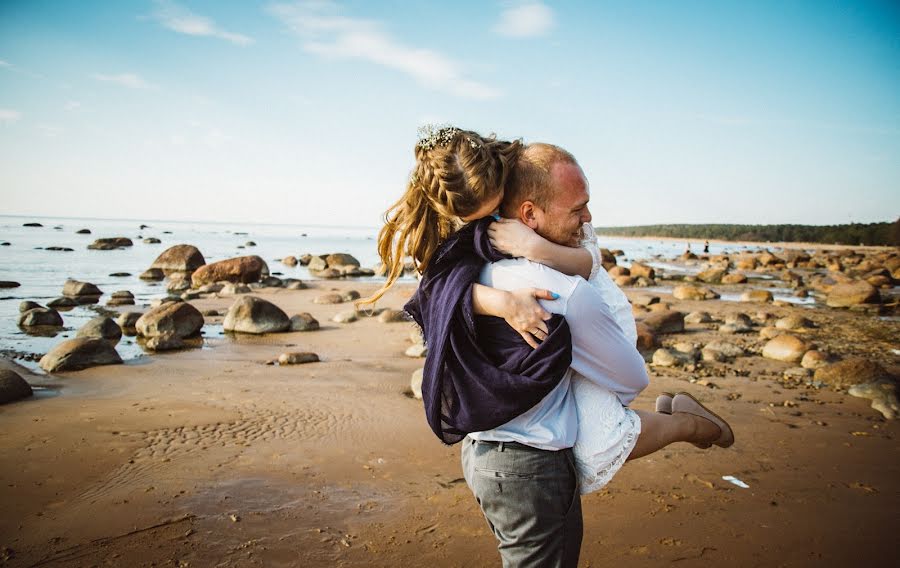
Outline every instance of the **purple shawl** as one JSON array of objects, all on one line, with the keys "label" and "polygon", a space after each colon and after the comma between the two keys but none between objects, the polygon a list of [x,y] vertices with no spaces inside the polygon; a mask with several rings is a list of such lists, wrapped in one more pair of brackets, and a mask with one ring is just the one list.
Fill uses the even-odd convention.
[{"label": "purple shawl", "polygon": [[437,251],[413,296],[404,308],[422,329],[428,349],[423,375],[422,391],[427,421],[438,438],[446,444],[453,444],[463,439],[468,433],[496,428],[530,409],[556,387],[571,364],[571,334],[563,316],[555,315],[548,321],[549,335],[536,349],[532,349],[502,318],[474,315],[472,308],[472,284],[476,282],[484,263],[508,258],[492,249],[486,230],[493,218],[486,218],[468,224],[445,241]]}]

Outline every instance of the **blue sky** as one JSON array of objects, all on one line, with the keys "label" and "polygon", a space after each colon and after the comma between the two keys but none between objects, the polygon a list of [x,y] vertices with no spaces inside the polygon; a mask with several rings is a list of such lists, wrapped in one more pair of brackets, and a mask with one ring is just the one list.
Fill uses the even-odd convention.
[{"label": "blue sky", "polygon": [[556,143],[575,153],[591,182],[594,225],[627,225],[654,223],[831,223],[893,221],[900,213],[900,5],[894,2],[758,1],[599,2],[473,1],[446,2],[368,1],[261,2],[217,1],[4,1],[0,1],[0,181],[5,213],[14,214],[377,226],[384,210],[401,195],[410,169],[417,128],[424,123],[450,123],[503,137]]}]

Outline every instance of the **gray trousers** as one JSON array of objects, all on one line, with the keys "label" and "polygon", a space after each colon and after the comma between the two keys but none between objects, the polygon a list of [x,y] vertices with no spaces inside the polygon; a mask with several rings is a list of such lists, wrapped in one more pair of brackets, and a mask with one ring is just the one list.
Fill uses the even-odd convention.
[{"label": "gray trousers", "polygon": [[549,451],[512,444],[477,442],[467,437],[462,442],[462,463],[464,476],[498,542],[498,547],[504,568],[547,567],[577,567],[583,531],[582,513],[572,450]]}]

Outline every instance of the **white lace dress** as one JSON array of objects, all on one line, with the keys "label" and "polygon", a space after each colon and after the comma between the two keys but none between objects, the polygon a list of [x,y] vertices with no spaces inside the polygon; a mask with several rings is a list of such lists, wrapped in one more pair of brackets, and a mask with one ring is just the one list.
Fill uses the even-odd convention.
[{"label": "white lace dress", "polygon": [[[574,373],[572,387],[578,415],[578,428],[576,442],[573,448],[581,493],[585,494],[596,491],[606,485],[624,463],[634,447],[641,430],[640,419],[634,411],[622,405],[614,393]],[[585,224],[582,244],[593,256],[593,265],[589,283],[597,290],[610,308],[614,319],[631,343],[636,344],[637,336],[635,322],[628,299],[602,267],[596,235],[589,224]]]}]

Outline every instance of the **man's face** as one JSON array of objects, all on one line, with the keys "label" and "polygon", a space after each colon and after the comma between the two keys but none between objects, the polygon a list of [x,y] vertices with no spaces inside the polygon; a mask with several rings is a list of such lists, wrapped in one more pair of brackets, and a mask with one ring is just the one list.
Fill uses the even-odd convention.
[{"label": "man's face", "polygon": [[551,176],[553,181],[552,196],[546,209],[535,206],[535,231],[548,240],[565,246],[578,247],[582,239],[582,225],[591,221],[592,217],[588,208],[589,194],[588,184],[581,169],[578,165],[567,163],[555,163],[551,169]]}]

